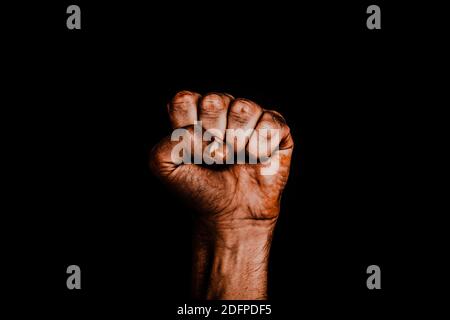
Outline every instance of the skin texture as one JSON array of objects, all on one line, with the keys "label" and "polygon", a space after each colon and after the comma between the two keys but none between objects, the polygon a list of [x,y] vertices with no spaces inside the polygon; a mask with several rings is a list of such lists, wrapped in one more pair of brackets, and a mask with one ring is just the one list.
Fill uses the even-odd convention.
[{"label": "skin texture", "polygon": [[[280,129],[279,149],[267,154],[280,160],[279,168],[274,175],[261,175],[261,168],[268,163],[211,165],[199,164],[176,164],[172,161],[171,152],[178,141],[171,141],[169,135],[153,148],[150,154],[150,167],[152,172],[180,196],[197,209],[196,229],[193,238],[194,249],[193,270],[193,297],[199,299],[267,299],[267,270],[269,253],[273,231],[280,211],[280,198],[287,181],[293,148],[293,141],[288,127],[282,116],[275,111],[264,109],[254,102],[244,99],[236,99],[229,94],[219,93],[212,93],[202,96],[194,92],[182,91],[175,95],[167,107],[169,116],[173,129],[185,128],[191,132],[194,121],[201,120],[204,131],[215,127],[215,136],[219,139],[227,141],[226,129],[255,129],[254,135],[264,128]],[[262,159],[256,150],[247,144],[244,151]],[[196,139],[192,133],[191,144]]]}]

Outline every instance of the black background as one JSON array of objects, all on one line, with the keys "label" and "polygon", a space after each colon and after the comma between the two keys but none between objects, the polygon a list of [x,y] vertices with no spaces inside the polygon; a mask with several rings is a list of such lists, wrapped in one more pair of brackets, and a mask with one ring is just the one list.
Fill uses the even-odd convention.
[{"label": "black background", "polygon": [[[119,2],[60,1],[56,4],[36,4],[20,9],[29,27],[26,38],[14,38],[15,44],[25,45],[18,58],[20,66],[10,82],[28,90],[15,94],[21,121],[23,143],[15,146],[27,155],[20,158],[21,172],[16,188],[26,188],[27,195],[16,200],[17,222],[25,240],[13,261],[21,266],[21,279],[13,279],[19,292],[46,301],[35,305],[61,317],[120,314],[132,319],[158,313],[162,319],[174,319],[176,306],[190,301],[190,227],[192,213],[153,178],[147,170],[147,149],[171,131],[164,107],[172,95],[183,89],[201,92],[222,91],[254,100],[266,108],[278,110],[284,115],[293,132],[296,145],[289,184],[283,195],[282,209],[271,253],[269,294],[277,314],[293,317],[313,312],[317,317],[343,315],[358,319],[407,312],[419,307],[414,303],[433,275],[419,276],[433,261],[431,250],[424,248],[417,226],[423,222],[414,212],[423,205],[415,193],[419,177],[414,159],[424,142],[416,120],[421,114],[411,105],[420,104],[417,51],[424,32],[420,25],[411,24],[412,11],[408,6],[376,1],[382,11],[382,30],[367,30],[365,10],[370,3],[315,2],[311,3],[279,1],[264,3],[250,1],[245,5],[233,1],[182,3],[168,1],[163,4]],[[80,265],[82,272],[82,291],[69,291],[66,287],[66,267],[72,264]],[[66,30],[66,9],[68,4],[79,4],[82,11],[82,30]],[[365,269],[372,264],[380,265],[382,273],[382,290],[367,290]],[[27,275],[34,270],[34,285],[30,287]]]}]

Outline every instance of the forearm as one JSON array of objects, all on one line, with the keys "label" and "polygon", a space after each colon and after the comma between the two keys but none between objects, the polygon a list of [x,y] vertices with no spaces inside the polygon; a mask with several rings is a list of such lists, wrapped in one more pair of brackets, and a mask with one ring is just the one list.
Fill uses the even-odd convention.
[{"label": "forearm", "polygon": [[212,225],[199,224],[194,239],[193,284],[193,294],[196,299],[239,299],[246,300],[267,299],[267,279],[268,261],[271,242],[275,222],[254,220],[237,228],[222,228]]}]

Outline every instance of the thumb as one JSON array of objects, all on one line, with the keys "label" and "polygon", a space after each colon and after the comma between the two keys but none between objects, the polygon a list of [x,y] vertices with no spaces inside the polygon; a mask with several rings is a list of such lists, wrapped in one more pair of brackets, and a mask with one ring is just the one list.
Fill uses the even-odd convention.
[{"label": "thumb", "polygon": [[206,141],[202,141],[202,131],[201,127],[198,133],[193,126],[187,126],[187,127],[174,130],[172,134],[163,139],[150,151],[149,164],[151,171],[157,176],[162,177],[166,177],[172,174],[175,170],[188,164],[197,163],[201,163],[197,158],[201,161],[202,151],[206,145]]}]

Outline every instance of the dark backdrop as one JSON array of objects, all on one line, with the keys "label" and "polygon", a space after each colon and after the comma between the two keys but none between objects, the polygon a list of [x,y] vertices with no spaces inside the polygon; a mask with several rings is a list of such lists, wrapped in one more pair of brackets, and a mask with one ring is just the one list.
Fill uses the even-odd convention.
[{"label": "dark backdrop", "polygon": [[[24,207],[33,209],[25,228],[28,235],[26,260],[31,264],[38,260],[40,275],[32,292],[45,299],[58,315],[118,314],[134,318],[139,314],[162,313],[161,319],[173,318],[176,305],[189,301],[191,212],[153,178],[147,170],[147,150],[170,131],[165,105],[172,95],[182,88],[199,92],[222,91],[251,99],[265,107],[281,111],[292,129],[296,146],[289,183],[283,195],[282,209],[271,253],[269,294],[278,312],[293,317],[311,311],[318,315],[348,315],[359,319],[385,314],[391,306],[402,312],[402,297],[414,294],[409,265],[414,262],[418,248],[409,224],[416,221],[409,208],[415,205],[410,193],[416,176],[411,175],[411,145],[417,133],[411,127],[410,91],[415,89],[409,52],[411,31],[400,18],[408,14],[407,8],[382,2],[382,30],[368,31],[365,26],[367,3],[355,4],[332,2],[297,3],[287,2],[250,2],[244,5],[229,1],[156,5],[125,2],[90,2],[77,0],[82,12],[82,31],[67,31],[65,25],[67,2],[35,6],[47,14],[30,32],[31,38],[22,58],[23,76],[19,82],[28,87],[27,94],[17,97],[23,104],[23,121],[29,130],[25,135],[26,147],[33,164],[24,166],[31,194]],[[67,291],[65,268],[71,264],[81,265],[83,289],[79,292]],[[380,265],[382,272],[382,291],[369,291],[366,287],[366,267],[372,264]],[[21,292],[31,292],[25,281]],[[421,30],[412,28],[417,37]]]}]

